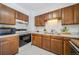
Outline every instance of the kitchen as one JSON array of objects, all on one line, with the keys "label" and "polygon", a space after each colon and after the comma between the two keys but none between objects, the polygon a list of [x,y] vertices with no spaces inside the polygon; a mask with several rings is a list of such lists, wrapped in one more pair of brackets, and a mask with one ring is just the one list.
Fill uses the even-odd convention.
[{"label": "kitchen", "polygon": [[[37,4],[33,3],[0,3],[0,55],[16,55],[20,54],[21,56],[20,52],[22,52],[23,56],[24,54],[28,55],[26,54],[41,55],[47,55],[45,54],[51,55],[49,54],[54,55],[79,55],[79,42],[78,44],[79,40],[79,11],[78,12],[79,8],[79,4],[77,3],[49,3],[43,4],[45,3],[38,3],[40,4],[36,3]],[[30,51],[32,51],[27,53],[28,50]],[[27,47],[27,45],[31,45],[29,46]],[[26,47],[27,48],[29,49],[26,50]],[[29,47],[30,47],[31,47],[30,50]],[[24,50],[21,50],[22,49]],[[36,50],[33,50],[34,49]],[[44,52],[46,53],[43,53]]]}]

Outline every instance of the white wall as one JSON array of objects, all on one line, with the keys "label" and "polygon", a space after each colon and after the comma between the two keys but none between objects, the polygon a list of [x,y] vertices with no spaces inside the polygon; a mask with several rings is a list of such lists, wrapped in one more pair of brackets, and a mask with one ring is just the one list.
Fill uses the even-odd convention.
[{"label": "white wall", "polygon": [[63,8],[71,5],[75,4],[77,3],[55,3],[51,4],[51,5],[46,7],[46,6],[43,8],[39,8],[37,11],[36,9],[34,14],[36,15],[34,16],[42,14],[55,10]]}]

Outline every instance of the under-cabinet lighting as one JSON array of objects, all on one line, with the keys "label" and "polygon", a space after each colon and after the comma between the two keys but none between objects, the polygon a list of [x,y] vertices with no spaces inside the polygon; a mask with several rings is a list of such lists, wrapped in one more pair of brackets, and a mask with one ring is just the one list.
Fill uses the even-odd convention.
[{"label": "under-cabinet lighting", "polygon": [[58,23],[58,20],[57,19],[54,19],[47,21],[47,24],[52,25],[54,25]]}]

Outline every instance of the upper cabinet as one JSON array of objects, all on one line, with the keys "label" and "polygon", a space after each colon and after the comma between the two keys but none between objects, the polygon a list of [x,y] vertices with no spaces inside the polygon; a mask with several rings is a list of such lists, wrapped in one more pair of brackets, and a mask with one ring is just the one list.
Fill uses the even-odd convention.
[{"label": "upper cabinet", "polygon": [[70,7],[63,8],[62,11],[62,24],[69,25],[69,24],[73,24],[74,22],[74,13],[73,6],[68,6]]},{"label": "upper cabinet", "polygon": [[42,16],[39,15],[35,17],[35,25],[38,26],[36,25],[43,26],[44,26],[46,21],[51,20],[57,19],[63,21],[61,23],[64,25],[70,25],[79,24],[79,4],[75,4],[75,5],[70,6],[62,8],[63,9],[60,9],[46,13],[41,15]]},{"label": "upper cabinet", "polygon": [[75,5],[70,6],[62,9],[62,24],[69,25],[74,24],[72,25],[77,24],[79,24],[79,4],[75,4]]},{"label": "upper cabinet", "polygon": [[35,26],[44,26],[45,24],[45,20],[43,15],[39,15],[41,16],[36,16],[35,19]]},{"label": "upper cabinet", "polygon": [[74,24],[79,24],[79,4],[75,4],[77,5],[74,5]]},{"label": "upper cabinet", "polygon": [[16,23],[16,11],[2,4],[0,4],[0,24],[6,24],[15,25]]},{"label": "upper cabinet", "polygon": [[54,11],[53,12],[53,19],[61,19],[62,17],[62,16],[61,12],[62,14],[61,9],[59,9]]},{"label": "upper cabinet", "polygon": [[45,13],[47,14],[43,14],[45,22],[49,19],[49,13]]},{"label": "upper cabinet", "polygon": [[28,22],[29,18],[30,17],[20,12],[16,11],[16,19],[17,19]]},{"label": "upper cabinet", "polygon": [[23,19],[22,15],[23,14],[17,11],[16,12],[16,19],[22,20]]},{"label": "upper cabinet", "polygon": [[45,25],[45,21],[46,22],[49,20],[57,19],[61,19],[62,18],[61,13],[61,9],[57,10],[43,14],[41,15],[35,16],[35,26],[44,26]]},{"label": "upper cabinet", "polygon": [[36,16],[35,19],[35,26],[40,26],[40,21],[39,23],[40,19],[39,21],[39,16]]}]

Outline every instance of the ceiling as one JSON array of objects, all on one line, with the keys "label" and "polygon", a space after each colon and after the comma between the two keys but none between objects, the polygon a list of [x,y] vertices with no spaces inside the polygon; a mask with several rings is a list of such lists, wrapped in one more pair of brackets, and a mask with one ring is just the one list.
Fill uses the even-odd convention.
[{"label": "ceiling", "polygon": [[75,3],[16,3],[16,4],[26,10],[33,11],[35,13],[39,13],[44,11],[45,13],[45,11],[52,10],[60,8],[74,4]]}]

